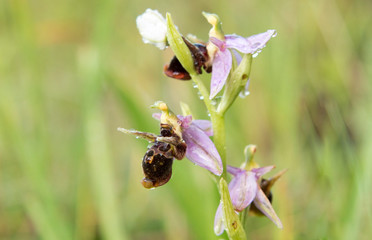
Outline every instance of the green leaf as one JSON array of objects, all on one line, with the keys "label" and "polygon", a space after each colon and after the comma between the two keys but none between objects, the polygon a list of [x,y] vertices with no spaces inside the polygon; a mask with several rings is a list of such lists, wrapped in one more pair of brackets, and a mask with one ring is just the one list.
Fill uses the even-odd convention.
[{"label": "green leaf", "polygon": [[246,239],[246,235],[243,227],[240,221],[238,216],[235,211],[232,204],[226,181],[222,177],[219,184],[220,186],[220,191],[222,204],[223,214],[223,219],[229,239],[238,240],[244,240]]},{"label": "green leaf", "polygon": [[196,74],[196,72],[194,66],[194,61],[192,57],[191,53],[189,49],[185,43],[181,35],[178,31],[176,27],[173,23],[170,13],[166,13],[167,29],[167,40],[170,46],[183,67],[184,67],[189,74]]}]

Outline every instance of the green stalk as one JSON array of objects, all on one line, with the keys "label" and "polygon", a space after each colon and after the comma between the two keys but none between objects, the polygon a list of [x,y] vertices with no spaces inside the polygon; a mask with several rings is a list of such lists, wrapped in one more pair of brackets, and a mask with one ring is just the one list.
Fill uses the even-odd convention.
[{"label": "green stalk", "polygon": [[220,155],[222,161],[223,167],[223,172],[221,176],[222,177],[226,179],[226,141],[225,126],[225,122],[224,115],[213,112],[215,113],[211,114],[211,118],[213,129],[213,134],[214,143]]},{"label": "green stalk", "polygon": [[215,107],[212,103],[211,99],[209,99],[209,92],[197,74],[191,74],[192,79],[197,86],[200,92],[203,97],[203,100],[209,112],[213,128],[213,137],[216,148],[220,155],[222,161],[223,167],[223,172],[221,176],[226,179],[226,145],[225,124],[224,113],[218,113]]},{"label": "green stalk", "polygon": [[216,111],[215,107],[212,103],[211,99],[209,99],[209,92],[197,74],[190,74],[191,77],[193,81],[197,86],[197,87],[203,98],[203,100],[208,110],[212,118],[212,116]]}]

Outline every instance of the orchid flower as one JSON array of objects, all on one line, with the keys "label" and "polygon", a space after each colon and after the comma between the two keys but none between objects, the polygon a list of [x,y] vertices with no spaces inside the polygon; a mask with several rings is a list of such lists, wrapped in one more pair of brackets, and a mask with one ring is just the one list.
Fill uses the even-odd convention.
[{"label": "orchid flower", "polygon": [[143,159],[142,164],[143,171],[145,176],[142,181],[142,185],[146,188],[153,188],[161,186],[167,183],[171,177],[172,173],[173,158],[180,160],[186,157],[195,164],[200,166],[208,170],[219,177],[223,171],[222,160],[214,144],[209,137],[213,135],[211,122],[206,120],[192,120],[191,115],[187,116],[176,116],[168,107],[164,102],[158,101],[152,106],[163,111],[152,116],[160,121],[160,135],[156,135],[152,133],[142,132],[134,130],[129,130],[122,128],[117,128],[121,132],[145,139],[153,144],[149,147]]},{"label": "orchid flower", "polygon": [[[282,224],[271,205],[270,201],[260,187],[259,180],[261,176],[272,170],[275,166],[270,166],[259,168],[254,168],[249,171],[240,168],[236,168],[228,165],[227,167],[227,171],[234,176],[230,183],[228,187],[234,209],[238,212],[242,212],[246,208],[253,202],[257,208],[280,228],[282,228]],[[214,229],[216,235],[221,235],[225,228],[223,221],[222,208],[222,204],[220,204],[217,209],[215,218]]]},{"label": "orchid flower", "polygon": [[[259,52],[266,44],[271,38],[276,36],[276,30],[269,30],[265,32],[245,38],[237,35],[225,35],[223,40],[219,39],[215,37],[210,37],[210,42],[217,46],[217,50],[215,53],[212,66],[211,88],[210,95],[210,99],[214,98],[221,90],[225,84],[232,67],[232,55],[229,49],[236,50],[242,53],[247,54],[254,54]],[[239,65],[239,56],[237,59]]]},{"label": "orchid flower", "polygon": [[[192,116],[190,115],[187,116],[177,115],[178,120],[179,119],[182,130],[182,137],[185,142],[187,146],[186,152],[186,156],[189,160],[195,164],[208,170],[214,174],[220,176],[223,170],[221,158],[213,142],[209,137],[213,135],[212,126],[211,122],[208,120],[192,120]],[[157,113],[153,114],[153,116],[156,119],[160,120],[161,114]]]}]

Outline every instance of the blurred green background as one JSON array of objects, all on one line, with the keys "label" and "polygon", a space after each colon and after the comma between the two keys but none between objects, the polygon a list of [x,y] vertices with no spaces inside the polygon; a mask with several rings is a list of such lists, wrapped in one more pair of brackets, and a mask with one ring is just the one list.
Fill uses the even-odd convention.
[{"label": "blurred green background", "polygon": [[250,1],[219,1],[205,0],[173,1],[159,0],[51,1],[1,0],[0,5],[0,239],[218,239],[213,232],[214,214],[219,201],[216,186],[206,171],[185,160],[175,162],[171,182],[155,190],[144,189],[140,183],[143,176],[141,162],[148,143],[117,132],[116,127],[132,128],[157,133],[160,124],[150,116],[154,111],[148,108],[157,100],[164,100],[175,112],[180,113],[179,101],[189,104],[197,118],[207,118],[207,113],[191,83],[166,78],[162,72],[163,65],[173,56],[169,49],[164,52],[143,43],[136,29],[135,18],[147,8],[157,9],[162,13],[171,12],[175,23],[183,34],[192,33],[207,41],[210,27],[200,13],[204,11],[217,13],[223,22],[224,32],[247,36],[275,28],[279,33],[254,61],[249,96],[238,100],[227,115],[227,152],[229,164],[237,166],[244,160],[243,151],[246,144],[258,144],[256,159],[261,165],[276,164],[276,172],[285,168],[289,169],[274,189],[274,206],[285,227],[280,231],[266,218],[251,217],[248,222],[250,239],[368,239],[372,234],[372,120],[371,93],[372,65],[372,2],[360,0]]}]

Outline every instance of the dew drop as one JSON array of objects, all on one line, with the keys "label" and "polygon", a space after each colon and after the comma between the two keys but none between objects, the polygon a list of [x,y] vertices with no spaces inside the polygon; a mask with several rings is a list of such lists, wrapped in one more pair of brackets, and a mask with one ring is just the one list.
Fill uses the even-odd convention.
[{"label": "dew drop", "polygon": [[253,59],[254,57],[255,59],[262,50],[258,50],[252,55]]},{"label": "dew drop", "polygon": [[197,84],[193,83],[193,88],[198,88]]},{"label": "dew drop", "polygon": [[200,100],[204,100],[204,96],[199,96],[199,98]]},{"label": "dew drop", "polygon": [[272,36],[272,38],[275,38],[277,36],[277,32],[275,30]]},{"label": "dew drop", "polygon": [[243,90],[239,93],[239,97],[242,98],[244,98],[250,94],[251,93],[247,90]]}]

